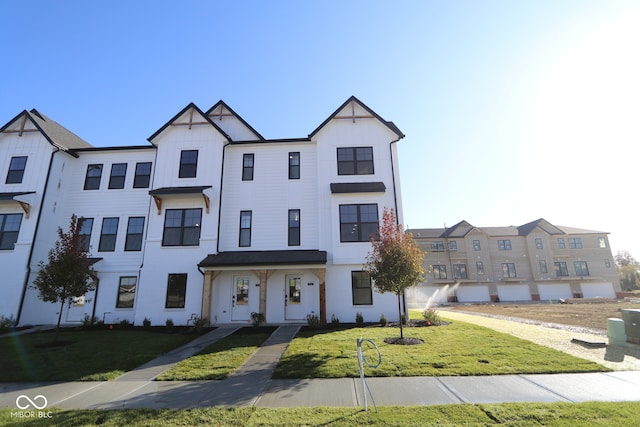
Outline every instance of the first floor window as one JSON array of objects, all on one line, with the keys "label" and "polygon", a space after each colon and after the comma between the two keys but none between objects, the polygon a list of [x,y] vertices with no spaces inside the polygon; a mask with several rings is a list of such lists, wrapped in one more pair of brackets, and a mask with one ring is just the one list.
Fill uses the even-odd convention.
[{"label": "first floor window", "polygon": [[478,261],[476,262],[477,274],[480,275],[484,275],[485,273],[484,266],[482,261]]},{"label": "first floor window", "polygon": [[117,233],[119,218],[116,217],[112,218],[103,218],[101,233],[98,250],[100,252],[110,252],[115,251]]},{"label": "first floor window", "polygon": [[119,282],[118,293],[117,297],[116,308],[133,308],[134,304],[137,278],[134,275],[129,277],[120,277]]},{"label": "first floor window", "polygon": [[199,244],[202,209],[198,208],[196,209],[167,209],[165,213],[165,219],[162,246],[198,246]]},{"label": "first floor window", "polygon": [[300,246],[300,209],[292,209],[288,211],[288,246]]},{"label": "first floor window", "polygon": [[5,183],[8,184],[16,183],[17,184],[22,183],[23,178],[27,160],[27,156],[19,156],[15,157],[12,157],[10,163],[8,172]]},{"label": "first floor window", "polygon": [[84,186],[84,190],[95,190],[99,189],[102,171],[103,165],[101,164],[89,164],[87,169]]},{"label": "first floor window", "polygon": [[352,291],[353,305],[373,305],[372,296],[372,285],[371,278],[367,272],[361,271],[351,271],[352,279]]},{"label": "first floor window", "polygon": [[143,234],[145,219],[144,217],[130,217],[128,220],[127,232],[125,242],[125,251],[140,251],[142,247]]},{"label": "first floor window", "polygon": [[453,264],[454,278],[455,279],[467,279],[467,268],[466,264]]},{"label": "first floor window", "polygon": [[542,274],[547,274],[548,272],[546,260],[539,260],[539,264],[540,270]]},{"label": "first floor window", "polygon": [[82,217],[78,219],[77,226],[78,230],[80,246],[81,249],[86,252],[90,250],[90,241],[93,223],[93,218],[84,218]]},{"label": "first floor window", "polygon": [[589,276],[589,272],[587,262],[585,261],[574,261],[574,267],[576,274],[576,276]]},{"label": "first floor window", "polygon": [[378,222],[378,209],[377,204],[360,204],[356,205],[339,205],[340,227],[340,242],[367,242],[373,237],[377,236]]},{"label": "first floor window", "polygon": [[169,274],[168,279],[166,299],[165,308],[184,308],[185,306],[186,289],[187,281],[187,274]]},{"label": "first floor window", "polygon": [[434,265],[432,266],[434,279],[447,279],[447,276],[446,265]]},{"label": "first floor window", "polygon": [[506,278],[513,278],[517,277],[516,274],[515,264],[513,263],[502,263],[503,277]]},{"label": "first floor window", "polygon": [[568,276],[568,270],[566,262],[556,262],[554,263],[555,275],[559,277]]},{"label": "first floor window", "polygon": [[0,214],[0,250],[13,250],[17,240],[22,218],[22,214],[18,213],[16,214]]},{"label": "first floor window", "polygon": [[252,211],[241,211],[240,214],[239,240],[239,247],[247,247],[251,246],[251,231],[252,215]]}]

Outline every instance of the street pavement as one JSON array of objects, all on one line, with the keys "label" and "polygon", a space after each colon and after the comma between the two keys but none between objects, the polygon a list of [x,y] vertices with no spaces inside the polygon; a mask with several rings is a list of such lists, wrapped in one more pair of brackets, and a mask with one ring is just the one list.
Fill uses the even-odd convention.
[{"label": "street pavement", "polygon": [[366,378],[364,383],[360,378],[271,380],[273,370],[300,326],[287,325],[279,327],[249,360],[224,381],[153,381],[156,377],[179,361],[196,353],[208,345],[234,332],[238,327],[220,327],[182,347],[161,356],[113,381],[94,382],[30,383],[0,383],[0,408],[16,409],[32,405],[72,409],[170,408],[174,409],[215,406],[302,407],[317,406],[362,407],[366,402],[368,406],[457,404],[464,403],[624,401],[640,401],[640,371],[625,371],[594,373],[480,376],[413,377]]}]

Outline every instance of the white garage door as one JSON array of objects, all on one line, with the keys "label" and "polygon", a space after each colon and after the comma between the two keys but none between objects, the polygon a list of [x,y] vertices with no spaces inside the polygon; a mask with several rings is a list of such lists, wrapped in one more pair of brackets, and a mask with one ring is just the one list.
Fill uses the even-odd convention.
[{"label": "white garage door", "polygon": [[423,309],[428,305],[435,305],[447,303],[447,289],[441,287],[413,286],[407,290],[407,299],[410,308],[416,308]]},{"label": "white garage door", "polygon": [[498,296],[501,301],[531,301],[531,296],[528,285],[512,284],[514,285],[497,285]]},{"label": "white garage door", "polygon": [[541,301],[550,300],[568,299],[573,297],[570,286],[569,284],[555,283],[550,284],[538,284],[538,289]]},{"label": "white garage door", "polygon": [[581,286],[583,298],[615,298],[616,296],[612,283],[582,283]]},{"label": "white garage door", "polygon": [[461,286],[457,288],[456,293],[458,302],[485,302],[490,301],[490,297],[489,290],[488,286]]}]

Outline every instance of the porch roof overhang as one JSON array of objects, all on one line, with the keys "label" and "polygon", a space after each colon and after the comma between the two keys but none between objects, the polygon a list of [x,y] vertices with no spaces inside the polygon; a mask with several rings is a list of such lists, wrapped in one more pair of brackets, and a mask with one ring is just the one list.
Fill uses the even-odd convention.
[{"label": "porch roof overhang", "polygon": [[6,202],[4,201],[13,202],[19,204],[25,213],[26,218],[29,218],[30,213],[31,209],[31,204],[14,198],[25,195],[35,194],[35,191],[29,191],[27,192],[0,192],[0,202]]},{"label": "porch roof overhang", "polygon": [[331,194],[350,193],[359,193],[380,192],[384,193],[386,189],[385,183],[381,182],[352,182],[348,183],[330,183]]},{"label": "porch roof overhang", "polygon": [[317,266],[326,264],[327,260],[327,252],[318,250],[269,250],[267,251],[237,251],[221,252],[217,254],[210,254],[198,264],[199,267],[207,269],[227,269],[231,267],[271,266],[302,265]]},{"label": "porch roof overhang", "polygon": [[153,197],[158,211],[158,215],[161,215],[162,200],[166,198],[173,198],[196,195],[200,194],[203,198],[207,213],[209,213],[210,203],[210,198],[203,191],[207,189],[212,188],[212,186],[185,186],[183,187],[165,187],[152,190],[149,191],[149,195]]}]

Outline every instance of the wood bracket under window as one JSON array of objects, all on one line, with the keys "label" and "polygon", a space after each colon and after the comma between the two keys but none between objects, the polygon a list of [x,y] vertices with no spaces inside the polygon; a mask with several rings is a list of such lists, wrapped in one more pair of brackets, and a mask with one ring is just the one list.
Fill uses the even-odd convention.
[{"label": "wood bracket under window", "polygon": [[206,194],[202,193],[202,194],[204,201],[206,209],[206,213],[209,214],[210,208],[210,199]]},{"label": "wood bracket under window", "polygon": [[162,199],[159,197],[155,195],[152,195],[153,198],[157,208],[157,212],[159,216],[161,213],[162,203]]},{"label": "wood bracket under window", "polygon": [[25,213],[25,218],[28,219],[30,215],[31,207],[31,205],[25,202],[20,201],[16,200],[17,203],[19,203]]}]

